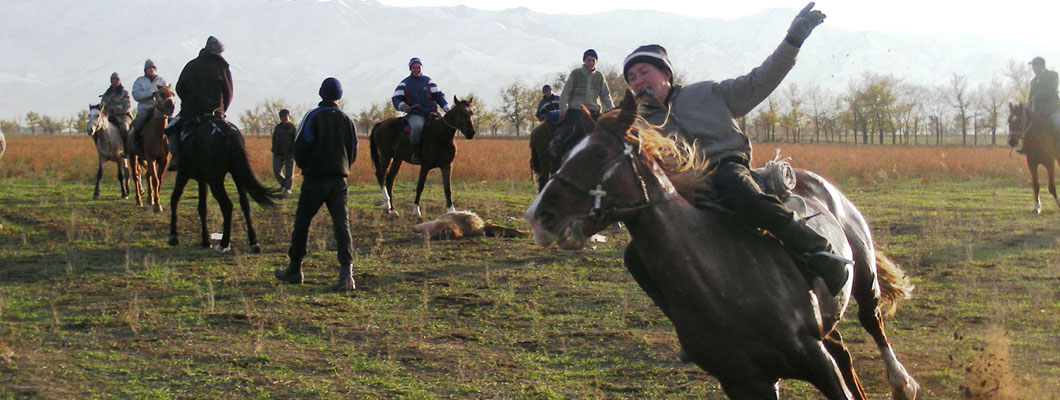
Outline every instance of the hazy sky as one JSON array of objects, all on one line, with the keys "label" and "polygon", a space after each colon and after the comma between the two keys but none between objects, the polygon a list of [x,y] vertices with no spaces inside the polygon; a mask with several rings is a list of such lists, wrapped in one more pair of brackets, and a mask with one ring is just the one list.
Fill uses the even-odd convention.
[{"label": "hazy sky", "polygon": [[[858,30],[871,30],[925,34],[959,33],[1022,40],[1060,47],[1060,29],[1056,29],[1060,18],[1060,7],[1048,0],[1009,0],[993,2],[937,0],[826,0],[817,2],[816,8],[828,15],[827,25]],[[800,9],[808,3],[800,0],[728,0],[724,1],[682,0],[618,0],[596,1],[546,0],[378,0],[384,4],[399,6],[436,6],[461,4],[480,9],[495,10],[518,7],[526,7],[539,12],[561,14],[586,14],[618,9],[649,9],[693,16],[732,19],[770,8]]]}]

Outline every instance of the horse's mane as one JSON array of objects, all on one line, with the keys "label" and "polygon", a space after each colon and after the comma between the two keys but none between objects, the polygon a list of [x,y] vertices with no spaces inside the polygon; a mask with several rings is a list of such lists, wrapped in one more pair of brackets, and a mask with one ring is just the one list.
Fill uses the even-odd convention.
[{"label": "horse's mane", "polygon": [[708,161],[695,151],[695,142],[689,142],[679,135],[665,136],[657,131],[655,127],[639,116],[635,118],[631,129],[625,130],[619,120],[620,110],[616,109],[603,114],[597,121],[597,127],[602,128],[609,133],[628,143],[638,146],[641,154],[652,159],[658,163],[679,193],[690,201],[694,201],[696,187],[707,183],[703,178],[709,169]]}]

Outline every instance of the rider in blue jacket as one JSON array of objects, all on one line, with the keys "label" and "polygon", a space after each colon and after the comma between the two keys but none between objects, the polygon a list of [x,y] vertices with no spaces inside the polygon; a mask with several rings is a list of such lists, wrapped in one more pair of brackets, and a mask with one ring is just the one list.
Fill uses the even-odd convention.
[{"label": "rider in blue jacket", "polygon": [[448,112],[449,107],[444,94],[430,78],[422,74],[422,62],[417,58],[412,58],[409,62],[410,75],[401,81],[395,90],[392,100],[393,106],[398,110],[406,113],[406,119],[408,123],[406,130],[408,130],[411,150],[411,163],[420,165],[420,137],[427,118],[437,114],[438,107]]}]

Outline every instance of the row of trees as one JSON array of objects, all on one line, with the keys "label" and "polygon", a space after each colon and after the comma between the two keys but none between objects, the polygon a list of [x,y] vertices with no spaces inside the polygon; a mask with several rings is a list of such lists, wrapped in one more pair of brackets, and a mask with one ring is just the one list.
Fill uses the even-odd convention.
[{"label": "row of trees", "polygon": [[[914,84],[895,76],[868,72],[849,82],[845,91],[837,93],[818,84],[786,83],[751,113],[738,119],[739,126],[756,141],[821,142],[841,142],[871,144],[943,144],[956,143],[964,145],[997,144],[997,135],[1008,132],[1004,124],[1007,103],[1024,101],[1027,97],[1031,72],[1023,63],[1010,61],[1004,70],[990,81],[973,87],[963,75],[953,74],[942,83],[931,85]],[[550,81],[531,85],[517,78],[498,91],[499,104],[494,105],[471,93],[460,98],[474,97],[476,121],[481,134],[496,136],[526,136],[538,122],[535,117],[537,104],[541,97],[540,87],[548,82],[555,93],[560,93],[568,76],[568,72],[557,72]],[[309,107],[289,105],[281,99],[268,99],[236,116],[246,135],[268,135],[276,123],[278,110],[287,108],[296,124]],[[19,132],[53,134],[72,131],[83,132],[87,129],[88,112],[83,110],[75,116],[63,119],[28,112],[22,125],[17,121],[0,121],[0,128],[5,132]],[[399,115],[387,98],[353,112],[343,107],[355,122],[360,133],[367,134],[374,123]],[[628,86],[617,68],[604,66],[601,70],[611,89],[613,100],[617,105]],[[684,78],[679,74],[674,81],[680,85]]]}]

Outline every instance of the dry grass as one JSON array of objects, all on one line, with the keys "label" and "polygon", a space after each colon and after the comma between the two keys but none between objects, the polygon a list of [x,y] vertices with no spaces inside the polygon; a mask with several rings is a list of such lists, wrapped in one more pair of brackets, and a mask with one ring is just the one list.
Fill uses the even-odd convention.
[{"label": "dry grass", "polygon": [[[1002,147],[928,147],[819,144],[757,143],[755,147],[755,164],[761,164],[773,157],[775,149],[780,148],[784,157],[792,157],[794,166],[811,169],[837,182],[871,183],[910,178],[931,182],[942,180],[995,178],[1023,183],[1030,180],[1023,157]],[[95,178],[96,157],[93,142],[86,136],[27,136],[13,135],[8,138],[9,145],[0,177],[20,177],[69,181],[85,181]],[[466,140],[459,136],[457,140],[458,155],[454,165],[454,180],[465,182],[491,182],[530,179],[528,142],[524,140],[481,138]],[[266,137],[248,137],[247,141],[251,163],[260,180],[271,182],[271,166],[270,139]],[[358,159],[354,165],[351,183],[371,183],[375,181],[366,138],[361,138],[358,150]],[[399,180],[414,180],[419,171],[417,167],[404,165]],[[104,180],[114,180],[114,168],[113,164],[105,166]]]}]

